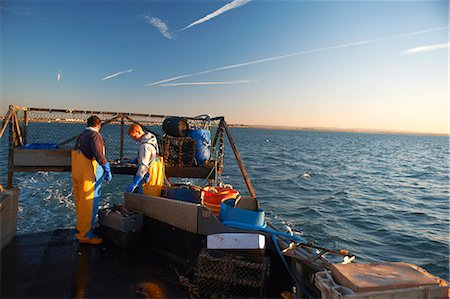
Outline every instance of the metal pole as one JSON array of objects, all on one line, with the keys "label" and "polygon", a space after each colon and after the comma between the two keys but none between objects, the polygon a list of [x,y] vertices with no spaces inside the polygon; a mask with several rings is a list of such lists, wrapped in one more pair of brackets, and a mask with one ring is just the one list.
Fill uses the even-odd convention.
[{"label": "metal pole", "polygon": [[219,141],[218,161],[217,170],[218,174],[222,174],[223,170],[223,160],[225,143],[224,140],[224,127],[223,120],[221,120],[218,130],[218,134],[220,138]]},{"label": "metal pole", "polygon": [[24,145],[23,144],[23,141],[21,133],[21,131],[18,119],[17,113],[15,113],[13,118],[14,120],[15,131],[16,139],[15,146],[19,145],[20,146]]},{"label": "metal pole", "polygon": [[28,112],[29,114],[28,110],[25,110],[24,115],[24,129],[23,136],[24,144],[28,144],[28,116],[29,118]]},{"label": "metal pole", "polygon": [[219,135],[220,130],[222,123],[222,118],[219,123],[219,126],[217,128],[216,135],[215,133],[214,139],[212,144],[212,148],[215,149],[216,145]]},{"label": "metal pole", "polygon": [[121,116],[121,131],[120,148],[120,160],[122,163],[122,161],[124,157],[124,118],[125,117]]},{"label": "metal pole", "polygon": [[243,176],[249,192],[251,197],[256,198],[256,194],[250,181],[248,174],[242,161],[241,158],[230,131],[225,121],[223,121],[223,124],[225,129],[231,146],[234,153],[240,169]]},{"label": "metal pole", "polygon": [[12,189],[13,181],[13,160],[14,138],[15,140],[13,125],[14,125],[14,121],[13,119],[15,115],[15,111],[13,111],[10,105],[10,110],[11,116],[9,120],[10,124],[9,125],[9,141],[8,162],[8,178],[7,187],[8,189]]}]

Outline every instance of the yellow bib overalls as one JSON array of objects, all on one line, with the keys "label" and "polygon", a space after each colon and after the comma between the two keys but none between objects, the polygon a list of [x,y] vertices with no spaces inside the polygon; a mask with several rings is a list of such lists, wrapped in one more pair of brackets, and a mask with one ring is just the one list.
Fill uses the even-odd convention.
[{"label": "yellow bib overalls", "polygon": [[97,161],[86,158],[80,150],[71,150],[72,170],[72,178],[76,209],[77,217],[77,234],[76,236],[78,240],[89,239],[94,238],[93,228],[96,214],[97,214],[98,204],[101,193],[101,185],[104,171]]},{"label": "yellow bib overalls", "polygon": [[160,196],[165,177],[163,157],[157,155],[155,159],[151,164],[148,170],[149,180],[146,182],[142,182],[142,193],[147,195]]}]

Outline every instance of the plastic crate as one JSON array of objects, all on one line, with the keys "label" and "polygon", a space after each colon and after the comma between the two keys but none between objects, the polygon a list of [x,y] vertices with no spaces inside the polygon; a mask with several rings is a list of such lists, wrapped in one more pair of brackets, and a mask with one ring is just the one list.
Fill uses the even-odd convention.
[{"label": "plastic crate", "polygon": [[[448,283],[436,277],[436,285],[428,285],[406,288],[402,288],[361,292],[355,292],[349,287],[337,284],[333,278],[330,271],[322,271],[315,274],[314,284],[321,291],[321,299],[438,299],[449,298],[449,292]],[[425,272],[430,275],[428,272],[419,267],[415,266],[420,270]]]},{"label": "plastic crate", "polygon": [[132,231],[136,231],[143,227],[143,213],[131,212],[130,211],[129,215],[123,215],[117,212],[113,211],[109,208],[98,210],[99,221],[100,225],[114,229],[124,233],[127,233]]}]

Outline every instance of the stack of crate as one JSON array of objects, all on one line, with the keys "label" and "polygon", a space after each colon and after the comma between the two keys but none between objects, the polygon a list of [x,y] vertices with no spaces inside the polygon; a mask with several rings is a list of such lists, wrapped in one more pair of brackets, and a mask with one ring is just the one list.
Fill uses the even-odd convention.
[{"label": "stack of crate", "polygon": [[100,226],[100,234],[106,242],[111,243],[123,248],[133,247],[138,244],[142,236],[143,218],[143,214],[137,212],[129,211],[122,206],[114,206],[116,207],[99,210],[98,214]]}]

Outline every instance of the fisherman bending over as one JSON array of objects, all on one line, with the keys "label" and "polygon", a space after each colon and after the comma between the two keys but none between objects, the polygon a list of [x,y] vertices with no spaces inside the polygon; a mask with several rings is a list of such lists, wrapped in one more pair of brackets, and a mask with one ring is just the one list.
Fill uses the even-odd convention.
[{"label": "fisherman bending over", "polygon": [[136,124],[132,124],[128,129],[128,135],[137,142],[140,143],[137,161],[138,167],[136,174],[131,184],[126,188],[126,192],[136,192],[156,196],[160,196],[161,192],[161,187],[164,183],[164,165],[162,157],[158,156],[159,150],[156,136],[151,133],[145,133],[140,125]]}]

